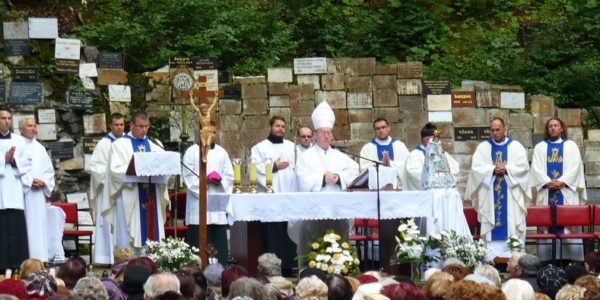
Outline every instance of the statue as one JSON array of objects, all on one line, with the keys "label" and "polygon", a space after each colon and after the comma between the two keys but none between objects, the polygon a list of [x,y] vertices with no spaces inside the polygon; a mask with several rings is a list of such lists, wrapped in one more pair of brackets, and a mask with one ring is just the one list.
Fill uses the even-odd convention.
[{"label": "statue", "polygon": [[192,106],[196,112],[198,117],[198,121],[201,127],[200,130],[200,144],[202,151],[202,161],[206,164],[208,152],[213,142],[213,135],[210,130],[211,120],[211,115],[215,110],[219,99],[218,96],[218,92],[216,92],[210,107],[206,103],[202,103],[199,107],[195,105],[193,96],[193,92],[190,90],[189,92],[190,102]]},{"label": "statue", "polygon": [[436,129],[432,138],[427,145],[424,166],[422,174],[422,181],[424,190],[439,188],[451,188],[456,187],[456,180],[450,170],[450,168],[444,152],[440,138],[440,133],[438,129]]}]

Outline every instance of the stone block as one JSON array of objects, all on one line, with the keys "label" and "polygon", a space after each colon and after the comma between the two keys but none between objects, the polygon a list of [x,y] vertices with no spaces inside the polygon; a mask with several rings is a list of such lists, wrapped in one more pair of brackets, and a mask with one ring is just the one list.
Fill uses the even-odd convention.
[{"label": "stone block", "polygon": [[586,163],[589,162],[600,162],[600,142],[586,142],[585,145],[583,153],[584,153],[584,160]]},{"label": "stone block", "polygon": [[333,132],[335,140],[339,141],[346,140],[351,140],[350,125],[346,124],[347,125],[334,125]]},{"label": "stone block", "polygon": [[509,115],[509,119],[508,126],[512,129],[517,129],[515,128],[531,130],[533,123],[533,119],[530,113],[512,113]]},{"label": "stone block", "polygon": [[271,107],[269,113],[269,118],[275,116],[280,116],[284,117],[288,125],[287,124],[288,127],[292,126],[290,122],[291,118],[291,108],[287,107]]},{"label": "stone block", "polygon": [[217,133],[217,137],[219,141],[219,145],[226,149],[231,159],[235,158],[239,158],[244,157],[240,154],[243,148],[240,145],[240,132],[227,132],[218,130]]},{"label": "stone block", "polygon": [[533,129],[533,133],[543,134],[545,132],[546,124],[547,120],[551,117],[540,116],[536,117],[537,116],[534,116],[532,121],[533,125],[532,124]]},{"label": "stone block", "polygon": [[419,133],[422,126],[424,126],[428,121],[428,113],[426,112],[420,112],[414,111],[416,112],[412,112],[404,114],[404,123],[408,126],[417,126]]},{"label": "stone block", "polygon": [[290,101],[291,115],[294,116],[310,116],[312,113],[315,107],[315,102],[313,101]]},{"label": "stone block", "polygon": [[454,150],[453,154],[455,153],[464,154],[468,154],[472,155],[475,151],[477,147],[480,143],[480,141],[455,141],[454,144]]},{"label": "stone block", "polygon": [[[414,149],[415,146],[420,144],[422,143],[422,139],[420,133],[420,131],[422,127],[422,125],[411,125],[415,123],[405,123],[408,124],[404,129],[406,137],[405,138],[405,143],[409,149],[410,150]],[[422,123],[423,125],[426,123]]]},{"label": "stone block", "polygon": [[267,88],[266,84],[243,84],[242,86],[242,90],[241,95],[243,99],[254,98],[267,98]]},{"label": "stone block", "polygon": [[490,109],[485,109],[485,110],[487,117],[485,120],[482,120],[482,124],[484,124],[488,125],[491,120],[492,119],[496,117],[500,118],[504,120],[505,124],[508,123],[509,119],[509,111],[510,110],[506,109],[488,108]]},{"label": "stone block", "polygon": [[367,141],[373,138],[373,131],[372,124],[371,122],[367,123],[366,122],[364,123],[351,123],[350,126],[350,137],[352,140],[359,141]]},{"label": "stone block", "polygon": [[[250,155],[250,149],[259,142],[265,139],[268,135],[269,130],[245,130],[241,136],[242,143],[241,143],[243,148],[244,147],[247,152],[245,157],[249,157]],[[239,146],[240,142],[238,140],[238,148]]]},{"label": "stone block", "polygon": [[235,100],[230,100],[222,99],[220,100],[219,101],[219,115],[225,115],[240,114],[241,112],[241,101]]},{"label": "stone block", "polygon": [[426,101],[427,105],[427,110],[430,111],[449,111],[453,108],[452,107],[451,95],[427,95]]},{"label": "stone block", "polygon": [[150,91],[151,92],[146,93],[146,101],[157,101],[168,102],[171,98],[171,90],[169,85],[159,85],[155,87]]},{"label": "stone block", "polygon": [[397,79],[397,91],[399,95],[421,95],[422,93],[422,81],[419,79]]},{"label": "stone block", "polygon": [[103,69],[97,68],[98,78],[97,85],[102,85],[102,86],[106,85],[119,84],[128,84],[128,74],[126,71],[119,69]]},{"label": "stone block", "polygon": [[286,95],[280,95],[276,96],[269,96],[269,106],[272,107],[289,107],[290,105],[290,97]]},{"label": "stone block", "polygon": [[590,142],[595,141],[600,141],[600,129],[590,129],[587,131],[588,139]]},{"label": "stone block", "polygon": [[554,99],[550,97],[538,95],[529,96],[531,103],[531,112],[534,117],[555,117]]},{"label": "stone block", "polygon": [[345,88],[345,82],[344,80],[345,78],[343,74],[330,74],[326,75],[322,75],[321,79],[322,83],[322,89],[325,90],[344,90]]},{"label": "stone block", "polygon": [[373,78],[373,85],[375,89],[384,89],[382,88],[396,89],[396,76],[394,75],[375,75]]},{"label": "stone block", "polygon": [[265,98],[253,98],[251,99],[244,99],[243,102],[243,112],[245,115],[256,114],[267,114],[268,110],[268,108],[269,100]]},{"label": "stone block", "polygon": [[397,73],[398,78],[414,79],[418,78],[422,78],[423,74],[423,67],[422,62],[401,62],[397,64],[398,68],[398,75]]},{"label": "stone block", "polygon": [[505,85],[491,84],[490,87],[495,90],[497,90],[500,92],[523,92],[523,87],[519,85]]},{"label": "stone block", "polygon": [[469,170],[471,169],[471,165],[472,155],[470,154],[458,154],[458,153],[451,156],[458,162],[460,166],[460,170]]},{"label": "stone block", "polygon": [[501,106],[502,108],[517,109],[524,109],[525,107],[525,94],[521,92],[501,92],[500,95],[500,99]]},{"label": "stone block", "polygon": [[352,92],[368,92],[372,90],[372,78],[368,76],[347,76],[345,79],[345,86],[347,91]]},{"label": "stone block", "polygon": [[[84,167],[83,143],[79,143],[75,144],[73,150],[73,154],[74,158],[73,159],[61,160],[58,165],[58,168],[67,171],[82,170]],[[65,140],[60,140],[63,141]]]},{"label": "stone block", "polygon": [[596,188],[600,187],[600,175],[586,175],[585,177],[586,187],[589,187]]},{"label": "stone block", "polygon": [[398,105],[398,98],[396,89],[379,89],[374,91],[374,107],[397,107]]},{"label": "stone block", "polygon": [[580,147],[584,145],[583,141],[584,143],[583,131],[582,127],[567,127],[567,131],[569,139],[570,139],[576,143]]},{"label": "stone block", "polygon": [[558,117],[564,122],[566,126],[581,126],[582,124],[582,113],[581,109],[577,108],[558,108]]},{"label": "stone block", "polygon": [[244,131],[260,129],[258,130],[264,130],[266,135],[268,133],[270,125],[269,124],[270,115],[248,115],[247,116],[243,116],[244,124]]},{"label": "stone block", "polygon": [[[441,138],[454,138],[454,128],[453,123],[443,122],[439,123],[437,123],[435,124],[438,129],[440,132]],[[420,134],[420,130],[419,128],[419,132]]]},{"label": "stone block", "polygon": [[383,108],[374,108],[374,117],[373,121],[378,118],[382,118],[386,119],[389,123],[402,123],[404,120],[404,114],[399,108],[393,107],[385,107]]},{"label": "stone block", "polygon": [[508,134],[515,140],[520,142],[525,148],[528,148],[533,147],[532,136],[531,130],[525,129],[509,129],[509,130]]},{"label": "stone block", "polygon": [[423,111],[424,109],[424,98],[421,96],[398,96],[398,106],[399,110],[404,111]]},{"label": "stone block", "polygon": [[219,117],[219,131],[234,132],[240,132],[241,130],[241,126],[243,123],[243,119],[241,116],[233,115],[223,115]]},{"label": "stone block", "polygon": [[327,58],[327,74],[334,74],[338,73],[341,74],[345,74],[346,72],[348,62],[349,58]]},{"label": "stone block", "polygon": [[346,91],[315,91],[315,101],[317,105],[323,101],[327,101],[332,109],[343,109],[347,108],[346,97]]},{"label": "stone block", "polygon": [[372,93],[370,92],[347,92],[347,106],[349,109],[358,108],[371,108],[373,105]]},{"label": "stone block", "polygon": [[109,102],[110,113],[112,114],[115,113],[120,113],[124,115],[129,115],[130,110],[129,105],[129,103],[121,102]]},{"label": "stone block", "polygon": [[321,88],[319,75],[297,75],[297,81],[298,85],[305,85],[303,84],[312,85],[313,89],[317,90]]},{"label": "stone block", "polygon": [[471,125],[486,126],[487,124],[485,116],[485,109],[469,108],[452,108],[453,123],[457,125]]},{"label": "stone block", "polygon": [[289,84],[287,83],[269,83],[268,88],[269,86],[269,95],[289,95]]},{"label": "stone block", "polygon": [[103,113],[98,113],[100,114],[86,115],[83,116],[84,134],[93,134],[102,133],[106,132],[106,115]]},{"label": "stone block", "polygon": [[267,73],[268,71],[268,81],[269,83],[274,82],[282,83],[291,82],[293,81],[293,69],[291,68],[268,68]]},{"label": "stone block", "polygon": [[398,67],[397,63],[389,64],[381,64],[377,63],[376,66],[376,74],[383,75],[397,75],[398,71]]},{"label": "stone block", "polygon": [[309,85],[303,84],[305,85],[290,85],[289,90],[289,94],[291,102],[292,101],[305,101],[314,100],[314,90],[312,86],[313,85]]},{"label": "stone block", "polygon": [[[361,150],[364,145],[364,143],[354,142],[348,141],[350,142],[344,142],[343,144],[346,148],[347,146],[347,151],[351,153],[360,153]],[[358,163],[359,162],[357,158],[353,158],[351,157],[354,161]]]},{"label": "stone block", "polygon": [[375,74],[376,68],[376,58],[349,58],[347,62],[346,74],[357,75],[371,75]]},{"label": "stone block", "polygon": [[347,125],[348,123],[349,117],[349,113],[347,109],[333,109],[335,117],[335,125]]},{"label": "stone block", "polygon": [[375,119],[373,111],[373,109],[351,109],[353,110],[348,110],[349,124],[356,123],[367,123],[371,122],[372,123]]},{"label": "stone block", "polygon": [[452,138],[441,138],[442,146],[444,150],[445,151],[449,153],[454,153],[454,139]]},{"label": "stone block", "polygon": [[461,83],[461,90],[470,91],[474,91],[476,85],[486,85],[488,84],[484,81],[472,80],[462,80]]},{"label": "stone block", "polygon": [[490,107],[495,108],[499,107],[500,94],[499,90],[495,90],[490,88],[490,86],[486,85],[476,85],[475,88],[477,103],[477,107],[481,107],[490,108]]},{"label": "stone block", "polygon": [[432,111],[428,112],[428,121],[431,122],[437,123],[438,122],[452,122],[452,111]]},{"label": "stone block", "polygon": [[233,76],[232,81],[233,84],[254,84],[265,83],[266,81],[266,77],[264,76],[249,76],[245,77],[239,76]]},{"label": "stone block", "polygon": [[[390,136],[392,136],[402,141],[403,142],[405,142],[406,136],[406,134],[404,128],[398,123],[390,123],[392,122],[389,123],[390,127]],[[409,147],[409,152],[410,150],[410,148],[408,144],[407,147]]]},{"label": "stone block", "polygon": [[600,175],[600,162],[585,162],[585,174],[588,175]]},{"label": "stone block", "polygon": [[308,126],[312,128],[313,126],[312,121],[310,116],[296,116],[292,114],[291,119],[291,124],[293,124],[294,128],[296,128],[300,126]]}]

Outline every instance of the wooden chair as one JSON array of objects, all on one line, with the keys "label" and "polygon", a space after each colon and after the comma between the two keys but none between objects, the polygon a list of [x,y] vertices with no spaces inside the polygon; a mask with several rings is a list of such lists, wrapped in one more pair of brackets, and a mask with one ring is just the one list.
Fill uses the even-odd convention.
[{"label": "wooden chair", "polygon": [[[556,246],[556,234],[552,233],[537,233],[537,227],[542,227],[553,228],[554,224],[554,211],[553,213],[554,208],[546,205],[540,206],[531,206],[527,207],[526,226],[531,227],[536,227],[536,233],[526,233],[526,240],[525,244],[551,245],[552,258],[553,262],[555,260]],[[541,242],[541,240],[548,240],[548,239],[552,241],[549,243]]]},{"label": "wooden chair", "polygon": [[79,230],[78,214],[77,203],[72,203],[52,202],[51,205],[59,207],[65,212],[65,224],[74,224],[74,229],[65,229],[63,232],[63,241],[68,240],[75,240],[75,253],[78,257],[80,254],[80,238],[85,238],[89,241],[90,247],[90,265],[93,264],[93,252],[92,250],[93,242],[92,238],[93,232],[92,230]]},{"label": "wooden chair", "polygon": [[185,220],[186,214],[186,202],[187,192],[179,192],[170,194],[170,198],[171,204],[170,208],[167,212],[167,218],[165,226],[165,237],[181,237],[185,238],[187,231],[188,227],[184,225],[178,225],[177,221],[182,219]]},{"label": "wooden chair", "polygon": [[478,219],[478,215],[476,210],[472,207],[464,207],[463,210],[469,229],[470,228],[473,240],[479,240],[480,238],[479,226]]},{"label": "wooden chair", "polygon": [[[556,233],[557,239],[561,240],[561,252],[560,259],[562,260],[562,245],[582,244],[584,248],[584,253],[586,253],[586,246],[589,241],[594,241],[595,237],[594,233],[592,231],[592,209],[590,205],[555,205],[556,213],[556,219],[555,226],[559,227],[574,226],[581,228],[581,232],[567,233]],[[564,239],[582,239],[582,243],[565,243]]]}]

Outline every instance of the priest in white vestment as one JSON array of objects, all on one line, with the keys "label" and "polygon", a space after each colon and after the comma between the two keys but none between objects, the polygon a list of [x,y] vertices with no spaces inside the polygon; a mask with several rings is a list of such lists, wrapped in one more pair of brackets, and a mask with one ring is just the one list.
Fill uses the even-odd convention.
[{"label": "priest in white vestment", "polygon": [[[186,207],[186,214],[185,223],[188,227],[186,242],[190,245],[198,247],[199,243],[199,225],[200,221],[199,214],[200,201],[199,198],[200,188],[198,174],[200,174],[200,148],[198,144],[194,144],[187,149],[183,157],[184,168],[182,177],[187,188]],[[219,145],[213,142],[208,152],[206,167],[206,172],[208,185],[207,190],[207,194],[222,193],[231,194],[233,189],[233,180],[234,174],[231,160],[226,150]],[[226,264],[228,257],[228,249],[227,232],[228,224],[226,212],[213,212],[207,211],[207,225],[208,243],[212,244],[218,251],[217,258],[221,264]],[[210,129],[213,135],[213,141],[215,138],[217,129],[215,124],[211,122]]]},{"label": "priest in white vestment", "polygon": [[109,124],[110,132],[103,137],[95,146],[89,165],[86,166],[86,172],[90,174],[91,179],[90,186],[90,208],[95,221],[94,247],[93,260],[95,264],[114,264],[113,254],[114,236],[111,232],[108,220],[103,217],[102,213],[106,204],[108,210],[111,203],[109,195],[107,179],[109,171],[109,159],[112,143],[123,136],[124,132],[124,118],[122,114],[118,113],[113,113]]},{"label": "priest in white vestment", "polygon": [[[371,160],[381,162],[383,166],[393,167],[396,171],[397,181],[400,181],[401,176],[404,165],[409,154],[409,152],[405,144],[401,141],[389,135],[390,133],[390,127],[387,120],[383,118],[377,118],[373,123],[373,129],[376,136],[370,142],[365,144],[361,149],[360,156]],[[360,170],[363,171],[374,165],[372,161],[360,158]]]},{"label": "priest in white vestment", "polygon": [[29,257],[37,259],[43,262],[48,262],[50,258],[48,256],[50,239],[56,238],[48,235],[41,229],[47,227],[47,204],[46,199],[51,197],[55,184],[54,174],[55,174],[52,162],[46,151],[46,148],[35,139],[37,132],[36,120],[32,117],[28,117],[20,120],[19,125],[20,133],[25,139],[24,147],[30,154],[32,158],[32,169],[21,177],[23,185],[25,205],[25,215],[27,226],[27,232],[29,251]]},{"label": "priest in white vestment", "polygon": [[529,184],[529,167],[526,149],[517,141],[506,135],[506,127],[502,118],[493,118],[490,124],[491,135],[488,140],[479,144],[472,158],[471,171],[469,175],[465,194],[465,198],[470,199],[478,213],[478,220],[481,225],[481,235],[490,250],[488,258],[501,257],[511,257],[511,250],[505,245],[510,236],[516,235],[524,243],[526,228],[525,220],[527,203],[531,200],[531,190]]},{"label": "priest in white vestment", "polygon": [[7,106],[0,106],[0,273],[9,268],[14,269],[19,267],[22,261],[29,257],[27,230],[24,209],[23,185],[20,178],[31,170],[32,158],[29,151],[24,151],[24,145],[25,141],[22,136],[10,132],[12,120],[12,111]]},{"label": "priest in white vestment", "polygon": [[[110,158],[109,188],[111,201],[117,204],[105,207],[103,214],[118,235],[126,229],[129,245],[116,245],[120,247],[134,246],[137,250],[145,245],[148,239],[159,241],[164,237],[164,226],[166,214],[166,209],[169,205],[169,199],[168,190],[165,183],[143,183],[139,182],[145,177],[125,176],[126,172],[134,152],[160,152],[164,151],[158,141],[150,139],[147,134],[150,125],[148,116],[141,111],[133,115],[129,124],[131,131],[122,138],[112,143]],[[152,195],[153,201],[147,198],[148,192]],[[123,238],[117,237],[117,241],[122,242]]]},{"label": "priest in white vestment", "polygon": [[[531,167],[531,186],[537,192],[536,205],[577,205],[587,203],[587,194],[586,190],[583,164],[578,146],[574,141],[568,139],[567,130],[563,121],[558,118],[550,118],[546,124],[544,140],[535,146]],[[561,242],[557,240],[556,258],[559,259],[562,250],[562,258],[579,261],[583,261],[584,254],[582,245],[571,245],[561,246]],[[538,245],[538,256],[543,260],[552,260],[550,246]],[[579,228],[555,228],[558,233],[569,233]],[[566,239],[566,243],[580,243],[582,240],[572,240]]]},{"label": "priest in white vestment", "polygon": [[306,126],[301,126],[297,131],[297,139],[298,143],[296,146],[296,157],[301,153],[309,149],[313,144],[313,133],[311,128]]},{"label": "priest in white vestment", "polygon": [[[311,116],[315,133],[315,145],[306,151],[300,154],[297,164],[297,172],[299,192],[345,191],[347,187],[358,174],[359,167],[356,162],[338,150],[331,148],[331,142],[333,135],[333,128],[335,120],[335,115],[327,102],[323,101],[316,107]],[[350,226],[349,220],[318,220],[314,221],[303,221],[301,227],[298,248],[298,255],[306,255],[309,250],[309,243],[324,235],[327,229],[332,229],[343,237],[348,237]]]}]

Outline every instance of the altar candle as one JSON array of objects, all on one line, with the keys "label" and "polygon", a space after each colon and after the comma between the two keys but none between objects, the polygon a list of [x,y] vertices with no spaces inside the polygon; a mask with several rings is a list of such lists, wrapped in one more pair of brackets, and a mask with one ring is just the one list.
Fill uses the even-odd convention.
[{"label": "altar candle", "polygon": [[266,182],[268,183],[272,183],[272,165],[271,160],[267,160],[265,166],[265,172]]},{"label": "altar candle", "polygon": [[250,182],[255,183],[257,182],[257,173],[256,164],[253,162],[251,162],[250,167],[249,174],[249,178]]},{"label": "altar candle", "polygon": [[241,183],[241,165],[239,164],[234,164],[234,183],[238,184]]}]

